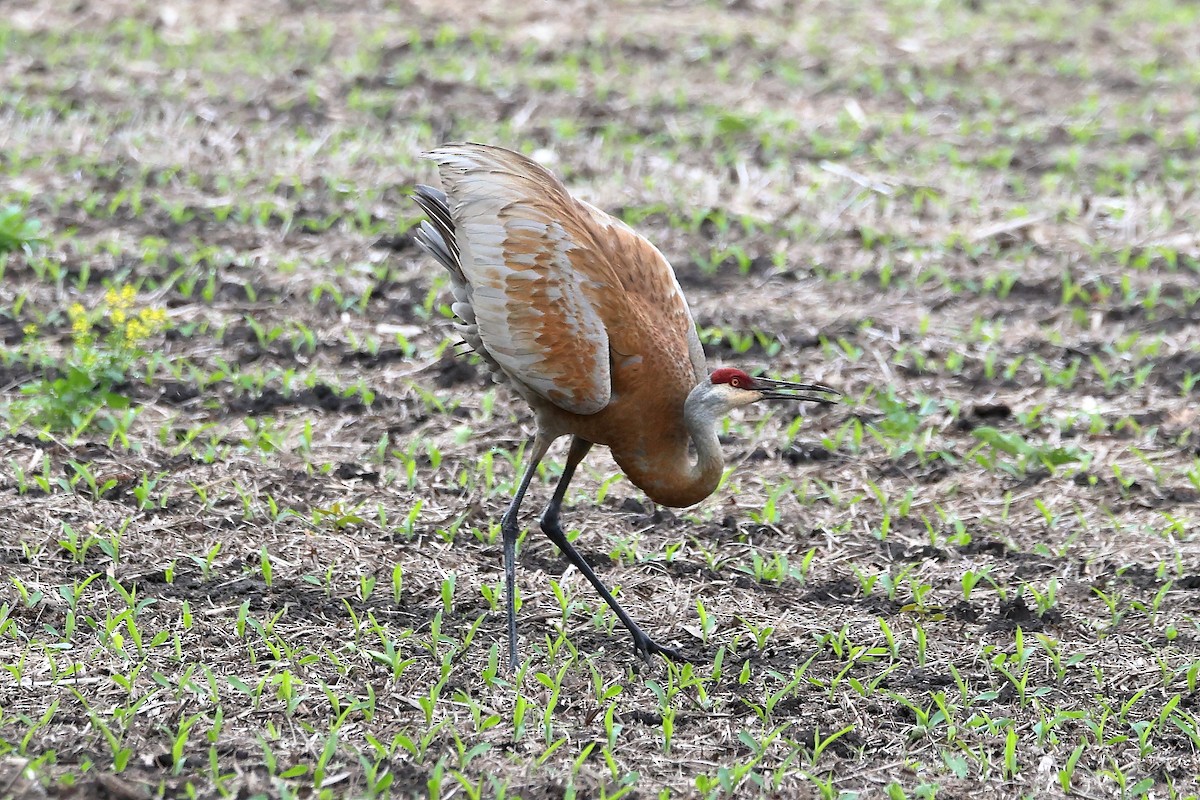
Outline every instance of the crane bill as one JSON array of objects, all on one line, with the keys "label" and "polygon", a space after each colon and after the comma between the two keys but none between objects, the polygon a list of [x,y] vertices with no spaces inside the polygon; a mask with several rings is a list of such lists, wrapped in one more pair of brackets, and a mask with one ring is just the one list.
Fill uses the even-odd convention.
[{"label": "crane bill", "polygon": [[837,396],[841,396],[842,392],[836,389],[822,384],[812,383],[799,383],[756,377],[754,381],[755,386],[762,394],[763,399],[772,400],[784,400],[812,402],[824,405],[830,405],[838,402]]}]

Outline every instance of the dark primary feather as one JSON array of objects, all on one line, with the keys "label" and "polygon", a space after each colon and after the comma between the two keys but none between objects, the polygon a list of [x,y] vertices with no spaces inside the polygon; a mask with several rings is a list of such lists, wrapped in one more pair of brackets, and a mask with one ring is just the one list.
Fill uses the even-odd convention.
[{"label": "dark primary feather", "polygon": [[455,236],[455,231],[449,208],[447,196],[439,190],[426,185],[417,185],[413,196],[414,200],[426,214],[429,219],[421,223],[414,238],[417,244],[453,273],[461,276],[460,255]]},{"label": "dark primary feather", "polygon": [[460,357],[473,352],[480,355],[494,380],[502,374],[495,360],[482,344],[471,308],[471,290],[462,270],[460,250],[457,243],[456,233],[447,195],[438,189],[425,185],[416,185],[412,198],[429,218],[421,222],[413,238],[417,245],[441,264],[451,273],[451,282],[455,299],[453,309],[457,317],[456,327],[464,338],[453,346]]}]

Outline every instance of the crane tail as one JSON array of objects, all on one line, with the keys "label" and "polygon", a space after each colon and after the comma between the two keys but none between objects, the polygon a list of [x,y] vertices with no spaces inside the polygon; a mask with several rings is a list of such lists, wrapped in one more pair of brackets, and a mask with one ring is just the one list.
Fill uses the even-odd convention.
[{"label": "crane tail", "polygon": [[449,208],[447,196],[439,190],[426,185],[417,185],[412,198],[425,213],[428,219],[419,225],[414,238],[419,247],[431,255],[457,278],[464,281],[461,268],[461,255],[456,238],[454,225]]},{"label": "crane tail", "polygon": [[457,273],[459,266],[457,260],[448,247],[444,239],[428,221],[422,221],[419,226],[414,239],[418,246],[453,273]]},{"label": "crane tail", "polygon": [[439,189],[423,184],[415,187],[412,197],[428,218],[418,225],[413,237],[416,244],[450,272],[454,301],[450,306],[456,317],[455,327],[463,340],[454,345],[456,354],[461,357],[473,352],[481,357],[494,382],[504,382],[505,372],[484,345],[480,336],[472,300],[473,290],[462,269],[460,249],[447,195]]},{"label": "crane tail", "polygon": [[419,183],[415,188],[413,197],[415,201],[430,218],[435,220],[440,230],[448,232],[453,239],[454,224],[450,213],[448,197],[445,193],[434,187]]}]

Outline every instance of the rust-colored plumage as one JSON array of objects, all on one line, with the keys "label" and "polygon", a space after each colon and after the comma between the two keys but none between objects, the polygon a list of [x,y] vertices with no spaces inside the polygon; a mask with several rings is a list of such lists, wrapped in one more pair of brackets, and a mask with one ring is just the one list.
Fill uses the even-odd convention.
[{"label": "rust-colored plumage", "polygon": [[797,399],[828,403],[829,387],[752,378],[738,370],[718,370],[710,378],[688,305],[669,263],[654,246],[617,219],[571,196],[555,177],[530,159],[499,147],[454,143],[425,154],[437,162],[445,193],[420,185],[414,197],[429,217],[418,230],[416,241],[451,272],[459,332],[494,372],[530,404],[537,422],[530,463],[502,521],[508,598],[510,667],[515,667],[517,650],[514,601],[516,522],[521,501],[537,466],[554,440],[569,433],[573,438],[561,479],[541,519],[542,529],[603,596],[633,636],[636,651],[644,657],[655,652],[679,659],[680,654],[651,640],[625,612],[562,533],[559,519],[561,503],[576,466],[593,444],[607,445],[624,473],[656,503],[678,507],[694,504],[713,492],[723,468],[715,423],[733,407],[765,399]]}]

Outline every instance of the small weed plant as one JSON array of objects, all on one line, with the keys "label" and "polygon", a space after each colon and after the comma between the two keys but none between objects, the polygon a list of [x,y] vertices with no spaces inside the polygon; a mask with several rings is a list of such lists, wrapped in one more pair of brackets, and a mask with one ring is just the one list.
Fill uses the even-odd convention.
[{"label": "small weed plant", "polygon": [[0,208],[0,253],[14,252],[20,250],[30,251],[42,241],[40,234],[40,222],[27,216],[23,208],[16,205],[10,205]]},{"label": "small weed plant", "polygon": [[82,303],[73,303],[66,312],[72,327],[70,345],[59,360],[49,355],[36,325],[26,326],[22,352],[26,361],[42,370],[44,376],[22,387],[23,399],[13,404],[13,421],[51,430],[79,433],[90,429],[119,430],[131,403],[126,391],[130,383],[144,374],[149,342],[166,328],[168,319],[164,309],[148,306],[138,307],[136,291],[132,286],[110,288],[97,308],[89,312]]}]

